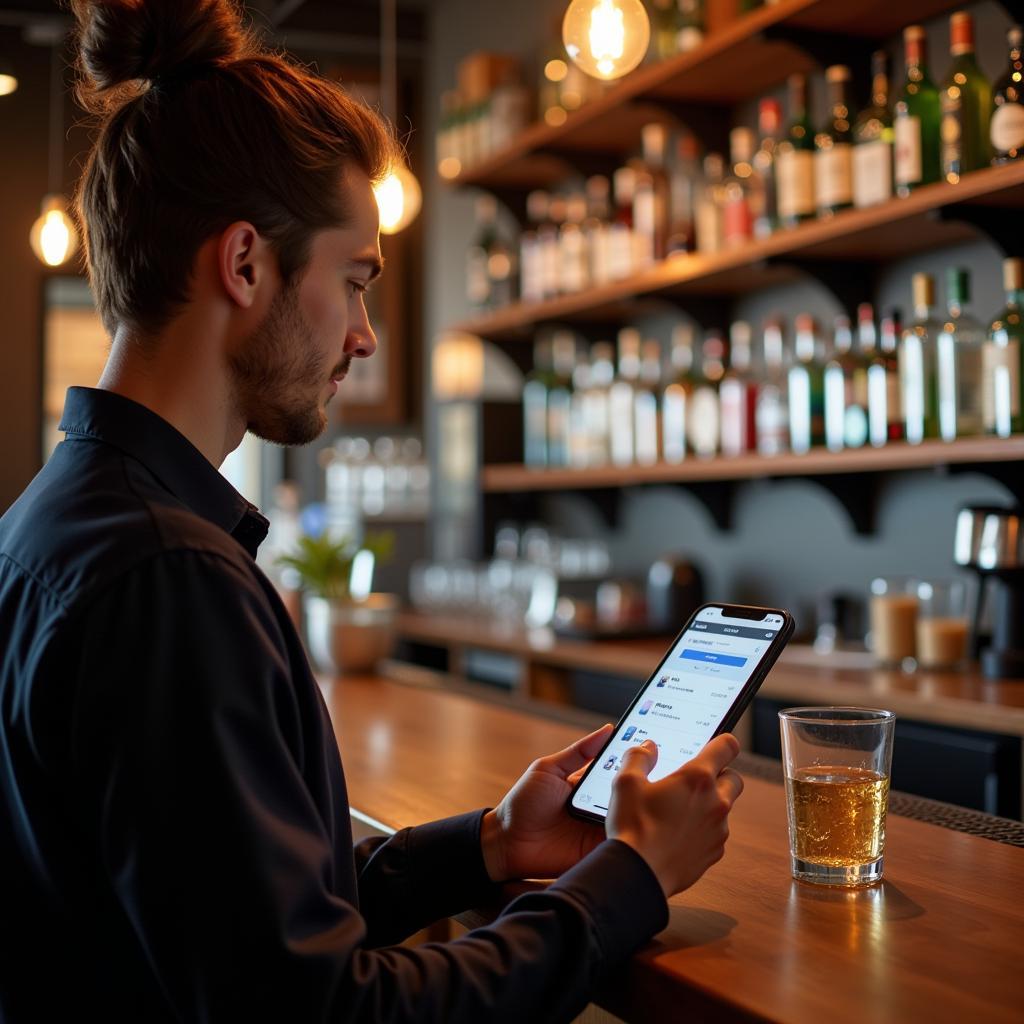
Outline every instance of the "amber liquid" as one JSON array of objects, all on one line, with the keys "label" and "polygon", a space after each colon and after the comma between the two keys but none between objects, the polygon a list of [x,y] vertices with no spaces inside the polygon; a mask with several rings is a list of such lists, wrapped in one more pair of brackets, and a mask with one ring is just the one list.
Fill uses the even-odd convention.
[{"label": "amber liquid", "polygon": [[794,856],[809,863],[832,867],[851,867],[868,864],[882,856],[885,842],[885,819],[890,779],[865,769],[833,766],[816,766],[797,770],[795,777],[786,779],[791,838]]}]

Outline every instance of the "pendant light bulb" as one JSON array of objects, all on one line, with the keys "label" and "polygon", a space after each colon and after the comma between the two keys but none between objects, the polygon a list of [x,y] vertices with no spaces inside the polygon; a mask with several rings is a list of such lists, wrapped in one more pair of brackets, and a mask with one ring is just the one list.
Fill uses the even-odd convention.
[{"label": "pendant light bulb", "polygon": [[15,72],[12,66],[6,61],[0,60],[0,97],[9,95],[17,90],[18,86],[18,80]]},{"label": "pendant light bulb", "polygon": [[414,220],[420,210],[422,199],[422,193],[417,178],[403,165],[394,166],[384,179],[374,187],[374,191],[380,215],[380,232],[389,236],[400,232]]},{"label": "pendant light bulb", "polygon": [[564,45],[569,56],[585,73],[602,80],[612,80],[627,74],[640,64],[646,54],[650,38],[650,21],[641,0],[572,0],[564,17],[562,31]]},{"label": "pendant light bulb", "polygon": [[32,227],[30,234],[30,243],[34,252],[41,262],[50,267],[60,266],[67,262],[78,248],[78,233],[73,221],[67,212],[64,198],[59,195],[49,195],[43,201],[41,214]]}]

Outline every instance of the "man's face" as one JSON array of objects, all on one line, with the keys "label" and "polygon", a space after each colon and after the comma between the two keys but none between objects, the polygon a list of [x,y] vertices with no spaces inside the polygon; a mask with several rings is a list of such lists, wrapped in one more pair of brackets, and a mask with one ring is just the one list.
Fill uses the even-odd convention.
[{"label": "man's face", "polygon": [[354,359],[372,356],[377,344],[364,306],[364,292],[381,268],[378,210],[368,176],[350,167],[342,181],[348,197],[350,220],[346,227],[319,231],[314,237],[308,264],[295,280],[280,288],[262,322],[240,349],[230,356],[236,406],[250,433],[281,445],[304,445],[318,437],[327,426],[326,406]]}]

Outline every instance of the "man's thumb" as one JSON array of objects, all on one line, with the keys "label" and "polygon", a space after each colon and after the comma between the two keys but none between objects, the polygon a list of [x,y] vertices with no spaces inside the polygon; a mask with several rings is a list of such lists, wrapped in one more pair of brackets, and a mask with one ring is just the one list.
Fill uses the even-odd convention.
[{"label": "man's thumb", "polygon": [[643,743],[630,747],[623,756],[622,771],[639,774],[646,778],[657,762],[658,756],[658,749],[654,741],[647,739]]}]

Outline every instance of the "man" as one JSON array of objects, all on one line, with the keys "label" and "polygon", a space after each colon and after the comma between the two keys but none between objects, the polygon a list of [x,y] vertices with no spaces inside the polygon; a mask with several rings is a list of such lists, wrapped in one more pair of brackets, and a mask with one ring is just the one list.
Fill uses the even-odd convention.
[{"label": "man", "polygon": [[[723,853],[728,812],[743,784],[729,767],[738,745],[722,736],[682,770],[652,785],[653,747],[631,751],[618,778],[605,836],[563,811],[572,780],[607,739],[607,727],[532,765],[497,808],[425,825],[353,848],[344,779],[326,710],[289,617],[253,560],[267,523],[216,471],[248,430],[277,444],[307,444],[325,428],[325,408],[354,358],[370,358],[376,345],[362,296],[381,269],[373,185],[396,155],[385,125],[334,86],[258,49],[226,0],[78,0],[85,100],[102,118],[79,196],[93,288],[113,346],[98,389],[71,388],[62,420],[67,439],[0,522],[0,880],[4,911],[0,942],[0,1018],[14,1022],[86,1017],[112,1021],[567,1021],[582,1007],[601,970],[620,962],[667,922],[666,896],[691,884]],[[412,948],[394,946],[419,927],[485,899],[496,882],[523,877],[556,877],[550,889],[520,897],[491,925],[450,943]]]}]

